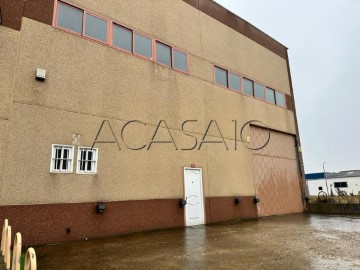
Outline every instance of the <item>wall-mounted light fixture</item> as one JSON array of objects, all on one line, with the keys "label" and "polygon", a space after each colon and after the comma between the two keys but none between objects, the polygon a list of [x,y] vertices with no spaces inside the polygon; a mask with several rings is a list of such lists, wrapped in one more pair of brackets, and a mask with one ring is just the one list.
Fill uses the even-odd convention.
[{"label": "wall-mounted light fixture", "polygon": [[36,80],[41,81],[45,81],[46,75],[46,71],[45,69],[37,68],[36,71]]},{"label": "wall-mounted light fixture", "polygon": [[187,201],[186,200],[181,198],[180,200],[179,198],[179,206],[180,208],[184,208],[184,207],[187,203]]},{"label": "wall-mounted light fixture", "polygon": [[260,202],[260,198],[254,197],[254,203],[256,204]]},{"label": "wall-mounted light fixture", "polygon": [[235,197],[234,200],[235,205],[239,205],[241,201],[242,200],[238,197]]},{"label": "wall-mounted light fixture", "polygon": [[105,210],[105,208],[106,208],[104,203],[103,202],[99,202],[98,201],[96,210],[98,214],[102,214]]}]

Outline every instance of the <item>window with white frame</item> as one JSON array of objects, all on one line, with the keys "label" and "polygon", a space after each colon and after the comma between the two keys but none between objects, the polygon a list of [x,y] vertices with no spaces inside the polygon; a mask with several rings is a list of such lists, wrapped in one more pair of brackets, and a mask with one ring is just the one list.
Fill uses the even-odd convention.
[{"label": "window with white frame", "polygon": [[50,172],[55,173],[71,173],[73,170],[73,162],[74,150],[74,146],[62,145],[52,145],[52,154]]},{"label": "window with white frame", "polygon": [[79,147],[78,149],[77,162],[77,173],[82,174],[95,174],[97,171],[97,167],[98,151],[97,147],[92,149],[87,147]]}]

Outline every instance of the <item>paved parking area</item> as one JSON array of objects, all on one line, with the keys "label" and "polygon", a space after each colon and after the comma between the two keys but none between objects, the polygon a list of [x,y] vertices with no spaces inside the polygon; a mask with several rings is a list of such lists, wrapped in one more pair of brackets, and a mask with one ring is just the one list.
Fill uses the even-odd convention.
[{"label": "paved parking area", "polygon": [[360,217],[296,214],[249,221],[244,221],[218,225],[202,226],[151,232],[139,233],[108,238],[74,242],[58,245],[37,247],[38,268],[50,270],[67,269],[71,270],[80,269],[222,269],[360,269]]}]

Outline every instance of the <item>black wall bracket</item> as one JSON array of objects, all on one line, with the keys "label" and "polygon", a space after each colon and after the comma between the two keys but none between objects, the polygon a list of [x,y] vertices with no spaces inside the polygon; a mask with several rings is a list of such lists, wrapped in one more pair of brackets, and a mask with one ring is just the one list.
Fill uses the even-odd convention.
[{"label": "black wall bracket", "polygon": [[188,202],[184,199],[179,199],[179,206],[180,208],[184,208],[184,207],[187,203]]},{"label": "black wall bracket", "polygon": [[98,202],[97,204],[96,211],[98,214],[102,214],[105,210],[106,208],[104,203],[102,202]]}]

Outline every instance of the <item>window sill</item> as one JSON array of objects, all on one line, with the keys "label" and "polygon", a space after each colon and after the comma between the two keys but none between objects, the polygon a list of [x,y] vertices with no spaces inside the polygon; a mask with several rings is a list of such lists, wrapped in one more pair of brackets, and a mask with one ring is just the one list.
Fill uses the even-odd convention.
[{"label": "window sill", "polygon": [[78,172],[77,170],[76,174],[81,175],[95,175],[98,173],[96,172]]}]

